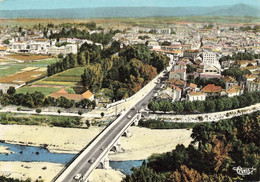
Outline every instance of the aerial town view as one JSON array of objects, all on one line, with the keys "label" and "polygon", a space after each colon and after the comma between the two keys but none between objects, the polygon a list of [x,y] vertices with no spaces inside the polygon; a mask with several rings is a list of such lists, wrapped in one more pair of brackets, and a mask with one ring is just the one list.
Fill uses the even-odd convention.
[{"label": "aerial town view", "polygon": [[41,0],[0,0],[0,182],[207,182],[260,181],[260,18],[260,0],[182,0]]}]

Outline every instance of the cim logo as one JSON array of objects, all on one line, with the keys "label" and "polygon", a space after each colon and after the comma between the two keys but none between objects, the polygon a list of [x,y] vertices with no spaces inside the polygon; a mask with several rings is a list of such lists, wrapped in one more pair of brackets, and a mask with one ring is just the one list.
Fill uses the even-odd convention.
[{"label": "cim logo", "polygon": [[236,167],[233,167],[233,171],[234,169],[237,173],[237,174],[245,176],[243,175],[252,175],[253,173],[256,169],[256,168],[251,167],[253,168],[243,168],[240,166]]}]

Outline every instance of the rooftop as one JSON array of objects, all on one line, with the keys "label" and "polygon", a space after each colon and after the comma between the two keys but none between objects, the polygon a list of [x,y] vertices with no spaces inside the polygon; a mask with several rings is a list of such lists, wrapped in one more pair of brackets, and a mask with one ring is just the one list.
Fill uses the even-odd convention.
[{"label": "rooftop", "polygon": [[216,86],[213,84],[209,84],[205,86],[202,90],[203,92],[210,93],[214,93],[221,92],[222,88],[221,86]]}]

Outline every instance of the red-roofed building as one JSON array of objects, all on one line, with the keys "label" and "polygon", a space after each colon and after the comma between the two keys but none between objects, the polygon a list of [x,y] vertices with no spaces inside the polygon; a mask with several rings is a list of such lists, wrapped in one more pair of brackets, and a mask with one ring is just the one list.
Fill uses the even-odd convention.
[{"label": "red-roofed building", "polygon": [[49,97],[52,97],[57,99],[61,97],[64,97],[70,100],[79,101],[83,100],[84,99],[88,99],[92,101],[94,100],[94,94],[89,91],[89,90],[87,91],[82,94],[69,94],[63,87],[62,89],[56,92],[49,95]]},{"label": "red-roofed building", "polygon": [[219,96],[221,94],[222,88],[221,86],[216,86],[213,84],[209,84],[205,86],[202,90],[202,92],[206,93],[208,97],[209,96]]}]

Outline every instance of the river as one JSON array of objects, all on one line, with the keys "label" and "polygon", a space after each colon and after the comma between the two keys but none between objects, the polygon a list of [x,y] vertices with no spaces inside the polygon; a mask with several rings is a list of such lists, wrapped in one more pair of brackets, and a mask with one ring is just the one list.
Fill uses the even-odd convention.
[{"label": "river", "polygon": [[[12,153],[7,155],[5,154],[0,154],[0,161],[7,161],[28,162],[48,162],[65,164],[69,162],[75,155],[75,154],[56,153],[52,153],[50,152],[46,149],[41,147],[37,147],[18,145],[4,143],[0,143],[0,146],[4,146],[9,148],[9,150],[13,152]],[[110,165],[113,169],[120,170],[122,173],[127,174],[131,174],[131,170],[129,170],[133,167],[137,167],[141,166],[142,162],[143,161],[110,161]]]}]

